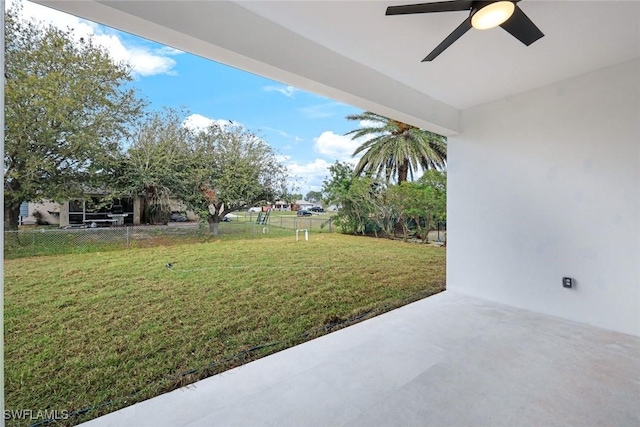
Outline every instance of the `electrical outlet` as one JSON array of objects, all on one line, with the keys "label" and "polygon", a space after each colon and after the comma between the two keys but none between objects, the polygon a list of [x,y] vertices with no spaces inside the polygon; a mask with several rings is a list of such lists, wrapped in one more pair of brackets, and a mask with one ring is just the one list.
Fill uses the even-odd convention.
[{"label": "electrical outlet", "polygon": [[573,286],[574,280],[571,278],[567,277],[563,277],[562,279],[562,283],[564,288],[572,288]]}]

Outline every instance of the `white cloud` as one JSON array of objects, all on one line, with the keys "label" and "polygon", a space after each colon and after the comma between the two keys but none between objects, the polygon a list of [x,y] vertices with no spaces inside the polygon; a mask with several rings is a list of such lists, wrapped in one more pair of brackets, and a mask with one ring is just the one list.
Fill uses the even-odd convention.
[{"label": "white cloud", "polygon": [[155,50],[155,52],[161,55],[167,55],[172,56],[182,54],[185,52],[169,46],[163,46]]},{"label": "white cloud", "polygon": [[298,188],[297,192],[320,191],[323,184],[323,180],[329,176],[329,167],[337,161],[346,162],[355,166],[362,156],[352,157],[353,152],[363,143],[374,137],[372,136],[352,140],[350,136],[339,135],[331,131],[326,131],[314,139],[314,150],[325,158],[316,158],[314,161],[304,164],[289,160],[287,164],[292,181],[291,184]]},{"label": "white cloud", "polygon": [[296,92],[300,90],[296,88],[291,86],[266,86],[262,89],[268,92],[274,92],[274,91],[282,94],[290,98],[294,98],[295,91]]},{"label": "white cloud", "polygon": [[290,161],[286,163],[292,181],[291,184],[297,189],[296,192],[301,192],[304,194],[309,191],[321,191],[323,181],[329,174],[328,168],[333,164],[319,158],[311,162],[304,164],[299,163],[294,161]]},{"label": "white cloud", "polygon": [[238,123],[234,122],[224,119],[212,119],[199,114],[192,114],[186,118],[183,122],[183,126],[192,130],[197,131],[202,131],[214,124],[216,124],[222,128],[231,125],[241,125]]},{"label": "white cloud", "polygon": [[[296,144],[305,140],[297,135],[295,136],[284,131],[283,130],[266,126],[261,126],[258,131],[268,131],[278,135],[279,136],[288,140],[292,141]],[[283,149],[289,149],[293,148],[291,144],[287,144]]]},{"label": "white cloud", "polygon": [[331,131],[325,131],[318,137],[314,139],[314,149],[320,154],[331,159],[342,161],[354,162],[352,155],[356,149],[365,141],[360,139],[356,140],[352,140],[351,137],[336,134]]},{"label": "white cloud", "polygon": [[114,34],[98,34],[93,37],[97,44],[105,48],[116,62],[124,62],[131,65],[133,73],[138,76],[145,77],[160,74],[176,75],[175,69],[176,61],[165,53],[160,55],[158,52],[164,52],[160,49],[152,50],[144,46],[125,46],[120,38]]},{"label": "white cloud", "polygon": [[[27,1],[22,1],[22,16],[51,24],[58,28],[63,29],[71,28],[76,39],[93,37],[96,44],[106,49],[116,62],[125,62],[131,65],[133,75],[143,77],[161,74],[175,75],[176,61],[171,57],[183,52],[176,49],[166,47],[158,49],[153,49],[141,42],[135,45],[124,41],[112,30],[94,23],[50,8]],[[6,1],[6,9],[12,6],[17,0]]]},{"label": "white cloud", "polygon": [[263,126],[265,127],[261,127],[261,130],[271,131],[285,138],[290,138],[290,135],[284,131],[279,129]]}]

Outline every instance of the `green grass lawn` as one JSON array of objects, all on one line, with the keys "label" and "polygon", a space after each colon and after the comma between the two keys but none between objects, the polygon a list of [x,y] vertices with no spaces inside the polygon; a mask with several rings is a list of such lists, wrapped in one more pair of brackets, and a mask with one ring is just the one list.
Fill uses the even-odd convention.
[{"label": "green grass lawn", "polygon": [[350,319],[371,316],[445,289],[445,249],[387,240],[325,233],[311,235],[310,241],[295,242],[293,236],[243,240],[217,240],[209,242],[114,251],[5,260],[5,409],[88,411],[68,421],[75,424],[173,389],[347,325]]}]

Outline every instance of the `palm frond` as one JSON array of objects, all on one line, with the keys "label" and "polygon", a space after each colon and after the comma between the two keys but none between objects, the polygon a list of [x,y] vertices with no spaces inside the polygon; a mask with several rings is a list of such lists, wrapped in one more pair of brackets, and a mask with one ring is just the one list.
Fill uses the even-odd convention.
[{"label": "palm frond", "polygon": [[446,169],[446,138],[442,136],[380,115],[372,112],[367,111],[362,113],[347,116],[348,120],[373,123],[345,133],[355,139],[370,137],[354,151],[353,156],[363,155],[353,171],[357,174],[374,174],[389,180],[394,177],[399,181],[405,179],[405,175],[413,179],[415,173],[421,170],[435,169],[442,170]]}]

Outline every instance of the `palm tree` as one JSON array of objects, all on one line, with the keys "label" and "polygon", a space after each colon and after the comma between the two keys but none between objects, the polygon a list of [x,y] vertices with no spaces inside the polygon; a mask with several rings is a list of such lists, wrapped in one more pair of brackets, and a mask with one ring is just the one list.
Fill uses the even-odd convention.
[{"label": "palm tree", "polygon": [[357,176],[362,173],[374,173],[384,177],[389,181],[394,176],[398,184],[406,180],[409,176],[413,179],[414,172],[421,168],[426,170],[431,169],[443,170],[446,166],[446,138],[442,136],[372,112],[367,112],[347,116],[347,120],[365,122],[364,126],[346,133],[345,135],[352,135],[352,139],[374,136],[356,149],[352,156],[365,152],[356,167],[354,172]]}]

